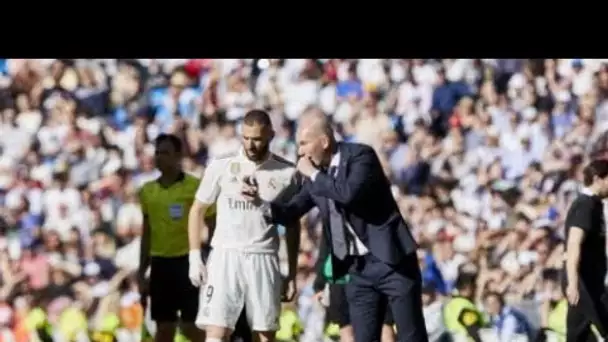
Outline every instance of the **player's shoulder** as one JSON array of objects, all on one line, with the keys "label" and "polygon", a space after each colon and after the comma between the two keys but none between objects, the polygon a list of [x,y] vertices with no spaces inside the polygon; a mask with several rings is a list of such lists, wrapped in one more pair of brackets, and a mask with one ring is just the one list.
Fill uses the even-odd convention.
[{"label": "player's shoulder", "polygon": [[276,154],[272,153],[270,157],[270,158],[278,167],[286,169],[295,168],[295,163],[292,162],[287,159]]},{"label": "player's shoulder", "polygon": [[238,157],[239,157],[239,153],[235,151],[227,153],[224,154],[221,154],[212,158],[212,161],[219,161],[217,162],[225,161],[229,161]]},{"label": "player's shoulder", "polygon": [[209,171],[210,169],[214,170],[221,169],[225,168],[226,166],[235,161],[238,161],[240,155],[236,152],[231,152],[233,153],[228,153],[213,157],[213,158],[209,160],[206,171]]},{"label": "player's shoulder", "polygon": [[290,183],[294,184],[299,182],[295,179],[299,172],[296,172],[296,168],[295,164],[287,159],[277,155],[272,154],[270,158],[272,165],[268,168],[273,175],[272,177],[277,180],[286,185]]}]

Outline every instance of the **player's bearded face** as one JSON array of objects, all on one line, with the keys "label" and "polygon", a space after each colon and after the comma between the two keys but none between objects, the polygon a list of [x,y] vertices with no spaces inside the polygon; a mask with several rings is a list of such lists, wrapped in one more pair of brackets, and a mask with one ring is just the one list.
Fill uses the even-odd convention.
[{"label": "player's bearded face", "polygon": [[253,142],[249,144],[245,147],[245,151],[248,158],[254,161],[258,161],[263,159],[267,154],[269,150],[269,141],[256,141],[258,142]]},{"label": "player's bearded face", "polygon": [[267,128],[255,124],[253,125],[243,125],[242,140],[243,146],[246,154],[249,159],[255,161],[259,161],[266,157],[266,156],[269,151],[269,146],[273,136],[273,132]]}]

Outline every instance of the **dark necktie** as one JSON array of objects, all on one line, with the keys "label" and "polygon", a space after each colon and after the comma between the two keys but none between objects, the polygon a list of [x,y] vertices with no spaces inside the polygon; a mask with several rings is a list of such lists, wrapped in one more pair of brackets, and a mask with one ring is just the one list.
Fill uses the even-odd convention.
[{"label": "dark necktie", "polygon": [[[345,229],[346,228],[344,219],[342,215],[338,210],[333,199],[328,199],[330,226],[331,237],[333,250],[335,256],[340,260],[344,260],[348,253],[348,242]],[[330,167],[328,171],[328,175],[332,177],[335,175],[336,167]]]}]

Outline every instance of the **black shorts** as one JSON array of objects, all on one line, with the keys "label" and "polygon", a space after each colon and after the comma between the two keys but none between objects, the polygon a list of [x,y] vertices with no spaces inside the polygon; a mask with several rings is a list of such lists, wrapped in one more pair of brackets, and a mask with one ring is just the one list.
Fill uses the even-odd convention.
[{"label": "black shorts", "polygon": [[152,257],[151,263],[150,286],[150,294],[151,316],[154,321],[159,322],[177,322],[179,317],[182,322],[194,323],[198,310],[199,290],[191,284],[188,274],[189,263],[187,254],[186,256],[168,258],[160,257]]},{"label": "black shorts", "polygon": [[[327,311],[327,319],[328,323],[333,323],[338,324],[341,328],[351,324],[348,302],[346,296],[344,285],[332,284],[334,285],[330,285],[330,300],[329,307]],[[389,325],[393,325],[394,323],[392,312],[387,304],[384,310],[384,324]]]}]

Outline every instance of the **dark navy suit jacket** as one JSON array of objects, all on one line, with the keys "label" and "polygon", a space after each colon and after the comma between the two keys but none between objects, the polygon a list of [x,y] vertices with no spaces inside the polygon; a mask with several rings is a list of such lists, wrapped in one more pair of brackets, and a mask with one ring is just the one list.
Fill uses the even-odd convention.
[{"label": "dark navy suit jacket", "polygon": [[[274,222],[291,222],[305,214],[316,205],[320,209],[327,246],[331,251],[331,238],[329,226],[329,215],[328,198],[333,200],[361,241],[376,258],[389,265],[399,265],[406,255],[416,252],[417,246],[407,224],[403,218],[393,197],[389,181],[384,174],[380,161],[372,148],[366,145],[342,142],[338,144],[340,159],[337,173],[335,177],[319,172],[314,181],[306,179],[299,191],[286,203],[271,203],[271,209]],[[333,258],[334,278],[338,278],[348,272],[349,265]]]}]

